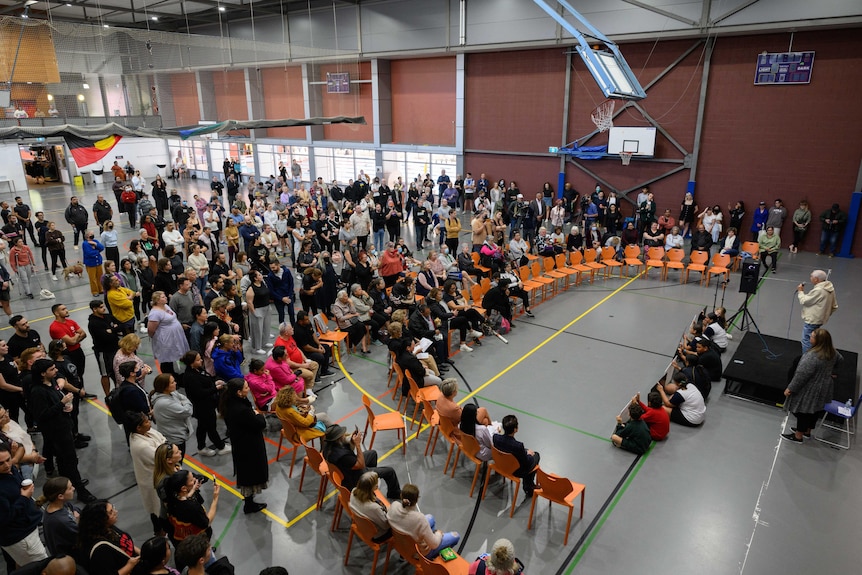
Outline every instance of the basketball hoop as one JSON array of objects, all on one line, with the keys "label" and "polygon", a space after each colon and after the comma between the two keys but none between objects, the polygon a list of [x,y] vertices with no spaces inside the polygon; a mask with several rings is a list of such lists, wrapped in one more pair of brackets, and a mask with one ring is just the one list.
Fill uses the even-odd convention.
[{"label": "basketball hoop", "polygon": [[620,157],[622,162],[622,165],[626,166],[630,164],[631,159],[633,155],[633,152],[628,152],[622,151],[618,153]]},{"label": "basketball hoop", "polygon": [[591,117],[592,121],[600,132],[604,132],[613,126],[613,114],[615,106],[615,101],[608,99],[603,102],[591,112]]}]

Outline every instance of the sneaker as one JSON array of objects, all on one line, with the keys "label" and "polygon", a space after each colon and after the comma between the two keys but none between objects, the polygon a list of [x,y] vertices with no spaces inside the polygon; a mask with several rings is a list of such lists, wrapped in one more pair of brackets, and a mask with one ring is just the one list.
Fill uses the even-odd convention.
[{"label": "sneaker", "polygon": [[74,250],[77,251],[79,250],[79,246],[78,245],[74,245]]},{"label": "sneaker", "polygon": [[803,439],[800,439],[796,437],[795,433],[790,433],[788,434],[781,434],[781,438],[792,443],[796,443],[800,444],[803,443]]},{"label": "sneaker", "polygon": [[317,397],[316,395],[312,395],[310,392],[309,394],[307,394],[306,398],[309,404],[313,404],[316,401]]},{"label": "sneaker", "polygon": [[86,504],[91,503],[97,501],[97,497],[92,494],[86,488],[82,487],[77,490],[77,499],[81,502]]},{"label": "sneaker", "polygon": [[140,330],[139,328],[140,333],[147,333],[148,330],[147,329],[146,325],[142,324],[141,325]]},{"label": "sneaker", "polygon": [[269,343],[269,342],[265,344],[265,347],[273,347],[273,343]]},{"label": "sneaker", "polygon": [[[803,432],[803,438],[806,439],[810,439],[811,437],[811,433],[804,434]],[[794,427],[790,427],[793,432],[798,432],[798,429]]]},{"label": "sneaker", "polygon": [[229,444],[224,444],[226,445],[222,448],[223,449],[217,450],[217,454],[220,455],[226,455],[232,453],[232,446]]},{"label": "sneaker", "polygon": [[217,452],[213,449],[209,448],[202,448],[204,449],[199,449],[197,453],[198,456],[209,457],[215,456]]},{"label": "sneaker", "polygon": [[58,281],[58,279],[56,275],[52,275],[52,280],[54,281]]},{"label": "sneaker", "polygon": [[460,351],[465,352],[472,352],[473,350],[473,348],[469,347],[466,343],[462,343],[460,346]]},{"label": "sneaker", "polygon": [[482,332],[475,330],[471,330],[468,335],[476,340],[484,335]]},{"label": "sneaker", "polygon": [[330,371],[326,371],[328,372],[320,373],[318,377],[323,378],[333,377],[337,375],[336,372]]},{"label": "sneaker", "polygon": [[263,349],[258,349],[253,351],[254,354],[262,355],[266,355],[268,353]]},{"label": "sneaker", "polygon": [[535,317],[533,313],[529,310],[526,310],[525,313],[526,316],[532,318],[534,318]]}]

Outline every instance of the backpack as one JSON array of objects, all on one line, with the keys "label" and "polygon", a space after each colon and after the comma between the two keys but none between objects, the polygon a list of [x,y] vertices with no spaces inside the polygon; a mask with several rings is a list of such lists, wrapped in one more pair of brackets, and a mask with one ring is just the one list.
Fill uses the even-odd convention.
[{"label": "backpack", "polygon": [[121,425],[125,424],[125,411],[124,413],[121,397],[121,387],[117,386],[112,389],[105,399],[105,403],[111,413],[111,415],[115,422]]},{"label": "backpack", "polygon": [[132,190],[124,190],[121,195],[121,201],[126,204],[133,204],[137,202],[137,197],[136,193]]}]

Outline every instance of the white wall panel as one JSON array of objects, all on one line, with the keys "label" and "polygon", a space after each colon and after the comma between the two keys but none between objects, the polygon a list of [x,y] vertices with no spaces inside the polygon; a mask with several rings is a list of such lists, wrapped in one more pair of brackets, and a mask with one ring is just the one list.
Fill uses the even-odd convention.
[{"label": "white wall panel", "polygon": [[[444,48],[446,44],[446,30],[449,25],[447,12],[448,2],[444,0],[408,0],[383,2],[362,6],[362,52],[369,53],[436,48]],[[457,44],[457,34],[450,40]]]}]

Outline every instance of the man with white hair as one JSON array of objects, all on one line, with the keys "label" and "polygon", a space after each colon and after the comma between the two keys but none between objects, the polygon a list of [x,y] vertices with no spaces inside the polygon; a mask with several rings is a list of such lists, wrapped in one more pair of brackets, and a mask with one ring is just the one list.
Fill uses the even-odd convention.
[{"label": "man with white hair", "polygon": [[801,341],[803,355],[811,348],[810,337],[812,332],[826,324],[831,315],[838,307],[833,284],[827,278],[827,274],[822,270],[815,270],[810,274],[810,279],[813,285],[807,295],[804,291],[804,283],[797,285],[797,296],[801,306],[801,312],[803,323],[803,331]]}]

